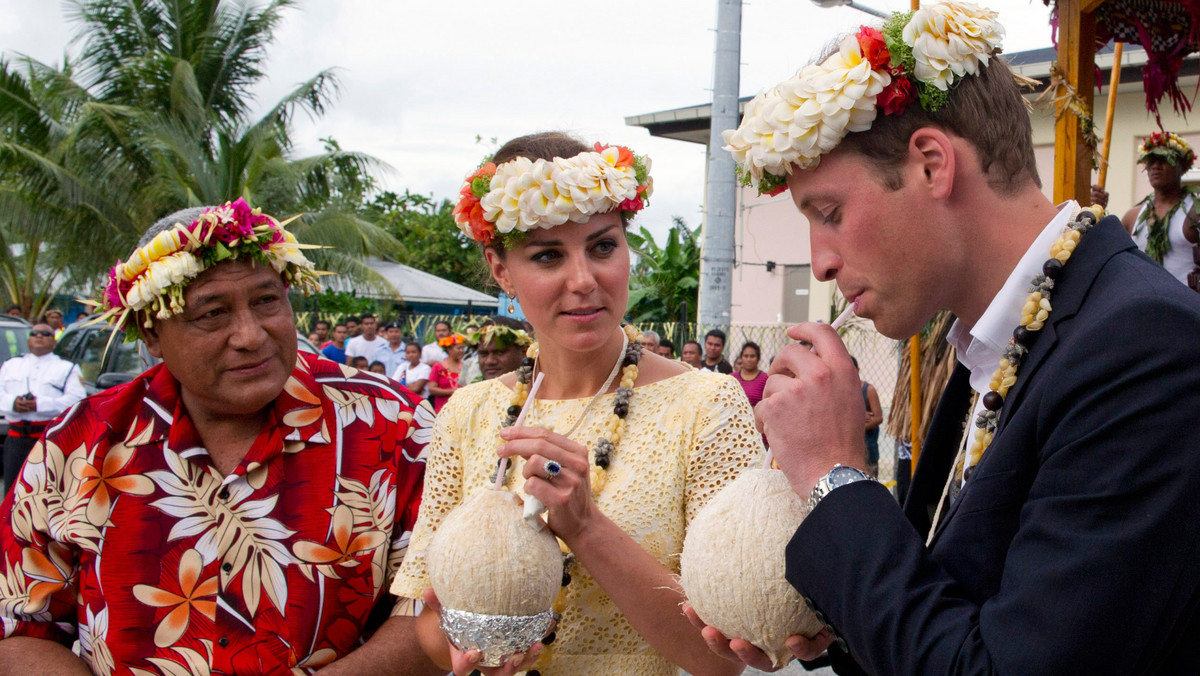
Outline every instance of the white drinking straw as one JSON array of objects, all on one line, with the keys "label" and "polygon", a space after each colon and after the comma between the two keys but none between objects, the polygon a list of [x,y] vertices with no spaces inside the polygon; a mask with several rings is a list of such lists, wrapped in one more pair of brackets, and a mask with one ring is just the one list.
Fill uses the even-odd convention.
[{"label": "white drinking straw", "polygon": [[[836,331],[839,328],[853,315],[854,306],[851,302],[843,311],[829,326]],[[766,452],[764,462],[762,466],[763,469],[771,469],[773,460],[773,453],[768,449]]]},{"label": "white drinking straw", "polygon": [[[524,404],[513,426],[514,428],[521,427],[529,410],[531,409],[536,394],[543,380],[544,376],[544,372],[539,372],[534,381]],[[500,459],[493,488],[497,490],[501,489],[503,484],[508,463],[508,457]]]},{"label": "white drinking straw", "polygon": [[835,330],[839,329],[853,314],[854,308],[854,304],[850,303],[840,315],[829,325]]}]

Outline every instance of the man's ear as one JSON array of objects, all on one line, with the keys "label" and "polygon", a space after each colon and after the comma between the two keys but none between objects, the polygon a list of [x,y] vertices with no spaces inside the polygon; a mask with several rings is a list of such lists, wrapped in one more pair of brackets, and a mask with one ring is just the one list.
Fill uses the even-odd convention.
[{"label": "man's ear", "polygon": [[156,330],[153,326],[147,327],[145,324],[145,316],[144,312],[138,312],[133,319],[139,323],[139,329],[140,337],[148,353],[155,358],[160,360],[163,359],[160,340]]},{"label": "man's ear", "polygon": [[485,259],[489,267],[490,272],[493,278],[505,293],[511,297],[516,295],[507,272],[507,267],[503,258],[491,246],[484,249]]},{"label": "man's ear", "polygon": [[952,139],[943,131],[934,127],[923,127],[914,131],[909,141],[909,159],[920,173],[919,179],[935,200],[947,199],[953,190],[957,157]]}]

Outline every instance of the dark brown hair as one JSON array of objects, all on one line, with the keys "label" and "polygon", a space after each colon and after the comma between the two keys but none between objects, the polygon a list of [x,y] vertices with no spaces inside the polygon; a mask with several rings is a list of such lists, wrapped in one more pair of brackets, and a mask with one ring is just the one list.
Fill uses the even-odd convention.
[{"label": "dark brown hair", "polygon": [[1012,71],[999,57],[992,57],[986,67],[981,65],[978,75],[965,75],[951,90],[948,103],[935,113],[926,112],[915,100],[901,115],[877,115],[869,130],[849,134],[839,146],[877,162],[882,183],[889,191],[898,189],[903,185],[899,167],[907,154],[909,140],[916,130],[923,127],[936,127],[962,138],[974,147],[979,157],[982,170],[990,186],[999,194],[1012,195],[1029,181],[1041,188],[1033,150],[1031,120]]},{"label": "dark brown hair", "polygon": [[557,157],[569,158],[589,150],[588,146],[581,141],[562,132],[552,131],[532,134],[515,138],[507,142],[497,150],[492,161],[497,165],[503,164],[519,157],[524,157],[531,160],[552,160]]}]

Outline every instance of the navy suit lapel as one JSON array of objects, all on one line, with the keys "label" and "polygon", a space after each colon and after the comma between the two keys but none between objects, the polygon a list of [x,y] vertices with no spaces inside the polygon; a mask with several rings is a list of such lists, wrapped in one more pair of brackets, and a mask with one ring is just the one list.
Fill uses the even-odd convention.
[{"label": "navy suit lapel", "polygon": [[1065,266],[1052,294],[1049,322],[1044,326],[1018,371],[1017,383],[1008,392],[998,425],[1000,431],[1020,406],[1026,387],[1042,363],[1052,351],[1058,339],[1058,326],[1076,315],[1101,268],[1116,254],[1136,247],[1116,216],[1110,216],[1103,219],[1082,237],[1078,246]]},{"label": "navy suit lapel", "polygon": [[[1043,327],[1018,371],[1017,382],[1007,394],[998,424],[998,431],[991,445],[993,449],[1002,444],[1006,425],[1020,405],[1027,386],[1042,363],[1052,352],[1058,338],[1057,327],[1077,314],[1100,270],[1107,261],[1119,252],[1134,248],[1134,244],[1118,218],[1110,216],[1103,219],[1082,237],[1078,246],[1065,266],[1051,296],[1052,310],[1047,324]],[[935,543],[963,501],[961,494],[941,517],[931,544]],[[986,452],[975,472],[985,471],[990,453]]]},{"label": "navy suit lapel", "polygon": [[969,370],[959,362],[955,368],[940,398],[922,447],[908,496],[904,505],[905,515],[923,537],[927,535],[931,526],[931,511],[937,504],[954,461],[963,430],[962,425],[970,403]]}]

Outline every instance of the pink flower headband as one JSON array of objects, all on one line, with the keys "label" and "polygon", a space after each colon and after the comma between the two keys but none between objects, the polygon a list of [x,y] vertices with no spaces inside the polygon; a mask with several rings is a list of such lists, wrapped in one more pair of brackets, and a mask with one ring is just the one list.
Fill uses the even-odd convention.
[{"label": "pink flower headband", "polygon": [[177,223],[172,227],[159,233],[147,244],[135,250],[128,261],[120,262],[109,271],[107,284],[97,305],[102,310],[97,319],[125,332],[126,340],[132,341],[140,335],[135,313],[145,310],[144,327],[150,328],[154,318],[165,319],[184,310],[184,289],[201,272],[221,262],[248,258],[271,267],[282,275],[286,283],[307,293],[320,292],[319,274],[300,250],[314,246],[301,244],[277,221],[239,199],[221,206],[207,209],[191,224]]}]

